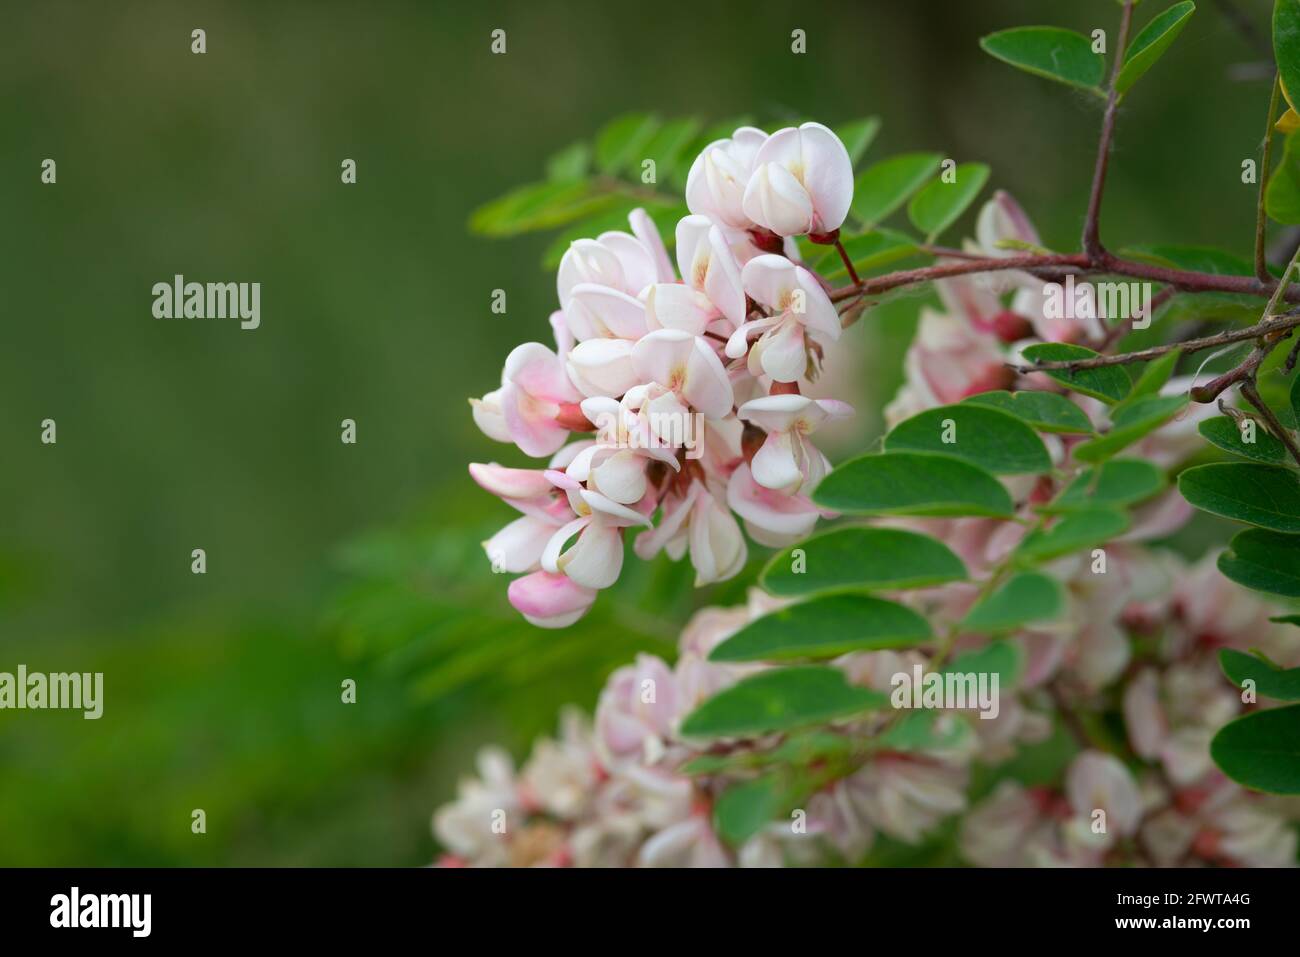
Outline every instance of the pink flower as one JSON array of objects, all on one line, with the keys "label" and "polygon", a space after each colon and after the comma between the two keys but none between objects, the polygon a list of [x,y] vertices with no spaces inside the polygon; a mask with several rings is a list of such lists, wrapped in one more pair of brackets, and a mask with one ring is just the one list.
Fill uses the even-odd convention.
[{"label": "pink flower", "polygon": [[737,416],[766,430],[767,437],[751,461],[750,468],[754,481],[763,487],[794,495],[802,489],[810,493],[829,470],[829,462],[806,438],[828,419],[847,417],[852,414],[852,408],[845,403],[834,400],[817,400],[796,394],[781,394],[751,400],[737,409]]},{"label": "pink flower", "polygon": [[743,201],[757,153],[767,138],[767,133],[752,127],[741,127],[734,132],[732,138],[713,141],[695,159],[689,172],[685,191],[687,204],[693,214],[701,214],[725,226],[743,230],[753,225],[743,209]]},{"label": "pink flower", "polygon": [[852,162],[844,145],[832,131],[819,123],[806,123],[798,128],[787,128],[777,131],[762,144],[754,158],[754,168],[746,186],[742,204],[745,215],[754,223],[781,236],[834,232],[843,222],[851,204],[854,184]]},{"label": "pink flower", "polygon": [[[742,283],[747,294],[757,302],[773,311],[775,315],[745,322],[735,331],[726,344],[726,356],[735,359],[749,353],[748,368],[753,375],[766,375],[779,382],[793,382],[804,376],[809,364],[807,339],[820,343],[837,341],[841,331],[839,316],[833,304],[813,274],[782,256],[768,254],[756,257],[747,263],[742,272]],[[761,336],[752,347],[747,343],[751,334],[762,332]]]},{"label": "pink flower", "polygon": [[600,695],[596,711],[596,743],[602,758],[611,765],[631,762],[652,765],[660,760],[679,714],[677,688],[672,671],[667,664],[655,656],[639,653],[634,664],[617,669],[610,677]]},{"label": "pink flower", "polygon": [[550,455],[560,448],[568,437],[569,429],[557,421],[564,407],[574,405],[581,397],[570,382],[560,360],[554,352],[541,343],[531,342],[516,347],[507,358],[503,372],[501,388],[484,396],[482,400],[471,400],[475,421],[488,436],[499,441],[512,441],[527,455],[538,457]]}]

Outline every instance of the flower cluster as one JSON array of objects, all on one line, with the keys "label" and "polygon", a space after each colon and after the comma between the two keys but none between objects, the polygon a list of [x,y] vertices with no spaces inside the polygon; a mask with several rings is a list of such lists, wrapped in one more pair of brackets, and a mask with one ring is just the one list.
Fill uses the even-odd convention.
[{"label": "flower cluster", "polygon": [[[800,263],[795,237],[834,243],[853,196],[851,157],[834,133],[817,123],[772,133],[748,127],[707,146],[694,162],[685,188],[689,213],[675,229],[676,272],[654,223],[642,209],[630,214],[630,232],[613,231],[572,243],[557,268],[558,309],[550,318],[556,349],[532,341],[516,347],[505,361],[500,388],[471,401],[474,420],[486,435],[547,461],[545,469],[524,469],[476,463],[469,468],[474,480],[523,514],[484,544],[495,571],[520,574],[507,589],[510,603],[535,625],[561,628],[578,619],[622,571],[625,529],[638,529],[633,551],[645,560],[665,550],[674,560],[689,554],[699,585],[737,575],[747,559],[746,535],[762,545],[783,546],[808,535],[822,514],[808,497],[829,466],[807,437],[825,420],[852,414],[845,403],[808,396],[827,349],[840,338],[841,318],[824,281]],[[571,441],[576,432],[597,434]]]},{"label": "flower cluster", "polygon": [[[747,607],[702,610],[684,628],[675,666],[645,654],[608,678],[592,722],[567,715],[559,740],[541,740],[519,773],[502,752],[484,751],[479,778],[463,781],[458,798],[435,814],[434,829],[450,865],[751,866],[861,861],[879,837],[917,845],[953,814],[965,813],[952,839],[962,862],[982,866],[1219,865],[1281,866],[1297,859],[1296,802],[1249,792],[1227,779],[1210,760],[1209,739],[1224,723],[1254,707],[1218,671],[1219,648],[1259,648],[1281,666],[1300,664],[1300,630],[1268,620],[1277,609],[1219,575],[1213,554],[1193,563],[1150,543],[1180,528],[1191,515],[1185,501],[1171,490],[1136,508],[1128,531],[1106,547],[1106,573],[1098,575],[1087,554],[1062,557],[1039,568],[1062,584],[1069,608],[1056,622],[1022,627],[1008,638],[1020,663],[991,720],[958,710],[928,711],[929,724],[898,734],[911,715],[891,708],[817,729],[819,747],[843,744],[800,764],[799,736],[699,741],[681,735],[681,723],[701,702],[766,665],[710,663],[708,652],[738,629],[784,603],[754,590]],[[526,511],[547,584],[578,562],[554,542],[574,535],[576,502],[599,496],[624,508],[630,525],[660,504],[665,516],[643,539],[678,555],[689,546],[697,569],[720,569],[711,530],[731,519],[710,487],[730,467],[728,482],[797,498],[821,476],[822,459],[788,423],[801,396],[783,393],[765,362],[779,341],[726,369],[729,382],[747,374],[767,395],[745,400],[735,415],[767,434],[760,447],[726,465],[706,449],[702,476],[686,488],[670,480],[646,507],[656,463],[596,475],[617,457],[585,444],[544,474],[476,465],[478,479]],[[1005,362],[1030,341],[1087,341],[1098,334],[1086,321],[1045,320],[1043,280],[1009,271],[992,280],[961,277],[935,283],[943,310],[925,309],[907,359],[905,383],[886,413],[891,422],[1004,384]],[[952,639],[944,650],[854,652],[833,661],[852,685],[889,692],[897,675],[942,667],[942,656],[979,652],[990,638],[960,627],[983,582],[994,580],[1030,526],[1035,506],[1053,497],[1081,466],[1070,458],[1075,436],[1047,436],[1057,470],[1046,475],[1002,479],[1017,505],[1017,518],[913,518],[888,520],[944,541],[963,560],[972,580],[894,594]],[[739,230],[828,227],[835,220],[817,198],[817,179],[765,168],[763,134],[742,130],[697,160],[687,195],[725,247]],[[800,808],[734,846],[716,832],[715,801],[728,789],[752,779],[765,760],[836,772],[812,781]],[[999,192],[979,215],[976,245],[992,256],[1008,238],[1037,245],[1033,227],[1012,197]],[[1194,451],[1197,413],[1170,422],[1143,439],[1130,453],[1170,468]],[[1045,783],[999,770],[1025,748],[1050,748],[1064,757]],[[608,505],[590,506],[583,528],[619,528]],[[634,423],[644,400],[595,397]],[[745,498],[726,496],[759,538],[771,530],[740,507]],[[665,287],[651,282],[638,300],[650,316]],[[775,308],[757,320],[766,336],[789,319]],[[672,387],[653,379],[625,389],[667,394]],[[691,347],[721,360],[716,348],[694,333]],[[781,301],[748,284],[743,293],[758,302]],[[728,341],[749,337],[744,322],[733,322]],[[545,620],[555,609],[527,606],[524,613]],[[1031,376],[1034,388],[1059,388],[1044,376]],[[600,569],[617,562],[609,545]]]}]

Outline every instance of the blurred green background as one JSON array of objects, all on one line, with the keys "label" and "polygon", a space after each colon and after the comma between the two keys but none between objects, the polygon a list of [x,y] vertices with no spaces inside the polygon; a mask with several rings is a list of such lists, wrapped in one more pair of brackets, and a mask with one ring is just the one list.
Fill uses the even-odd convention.
[{"label": "blurred green background", "polygon": [[[495,387],[507,350],[524,339],[548,339],[555,280],[538,266],[548,235],[498,241],[470,236],[465,223],[476,206],[541,175],[546,158],[631,109],[716,121],[745,113],[769,128],[805,116],[836,124],[875,113],[885,124],[866,159],[917,148],[992,164],[991,188],[1010,188],[1035,218],[1048,246],[1075,248],[1093,159],[1100,104],[1002,66],[978,50],[978,36],[1035,21],[1114,33],[1119,17],[1114,0],[628,4],[623,3],[6,3],[0,33],[0,450],[0,669],[104,671],[105,713],[97,722],[73,712],[0,712],[0,864],[423,865],[436,853],[428,818],[488,739],[520,749],[570,700],[590,708],[605,673],[640,648],[666,654],[692,606],[741,596],[744,582],[693,595],[687,572],[664,561],[635,569],[573,633],[534,631],[511,612],[476,543],[511,516],[465,475],[468,460],[518,461],[473,428],[464,399]],[[1206,243],[1248,253],[1255,201],[1239,170],[1260,142],[1266,81],[1233,79],[1233,68],[1261,57],[1211,0],[1122,111],[1103,224],[1108,241]],[[263,325],[153,319],[151,286],[178,273],[197,280],[261,282]],[[873,413],[893,392],[918,298],[862,322],[863,441],[877,433]],[[1235,6],[1263,32],[1270,2],[1243,0]],[[507,29],[508,54],[489,54],[489,32]],[[207,549],[207,575],[190,574],[190,550]],[[355,447],[338,441],[343,417],[359,423]],[[57,420],[58,445],[39,443],[42,419]],[[342,159],[358,161],[357,185],[339,183]],[[44,158],[57,160],[58,185],[39,183]],[[807,31],[808,54],[790,54],[793,28]],[[510,295],[505,317],[488,309],[496,287]],[[207,834],[190,833],[191,809],[207,811]],[[193,28],[207,30],[207,54],[189,52]],[[340,703],[343,679],[358,681],[357,704]]]}]

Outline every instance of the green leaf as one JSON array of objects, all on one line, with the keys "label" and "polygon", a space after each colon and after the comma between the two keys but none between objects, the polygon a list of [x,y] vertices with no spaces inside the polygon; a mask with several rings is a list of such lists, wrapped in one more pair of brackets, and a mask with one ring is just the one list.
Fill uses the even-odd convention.
[{"label": "green leaf", "polygon": [[1017,417],[1039,431],[1058,433],[1090,433],[1094,429],[1086,414],[1066,397],[1051,392],[1031,390],[1014,392],[996,391],[981,393],[965,398],[963,402],[990,406]]},{"label": "green leaf", "polygon": [[1034,563],[1050,560],[1083,549],[1104,543],[1127,530],[1129,523],[1126,514],[1113,509],[1093,508],[1066,513],[1049,528],[1032,530],[1016,549],[1015,556],[1022,561]]},{"label": "green leaf", "polygon": [[1174,350],[1146,364],[1139,378],[1133,385],[1128,401],[1146,395],[1156,395],[1169,380],[1182,354],[1180,350]]},{"label": "green leaf", "polygon": [[552,181],[570,181],[581,180],[586,174],[590,164],[592,151],[590,145],[584,141],[579,141],[554,154],[546,163],[547,178]]},{"label": "green leaf", "polygon": [[1118,508],[1136,503],[1152,496],[1164,487],[1165,481],[1162,470],[1148,462],[1136,459],[1112,459],[1097,467],[1091,468],[1078,475],[1071,483],[1046,509],[1053,512],[1104,507]]},{"label": "green leaf", "polygon": [[1248,788],[1275,794],[1300,794],[1300,704],[1257,711],[1228,723],[1216,734],[1211,743],[1211,756],[1220,769],[1230,778]]},{"label": "green leaf", "polygon": [[[905,258],[917,252],[918,246],[916,240],[902,232],[885,228],[876,228],[865,234],[844,239],[843,245],[856,270],[860,275]],[[817,260],[814,269],[829,282],[847,278],[848,274],[837,251],[832,249]]]},{"label": "green leaf", "polygon": [[1060,586],[1055,580],[1036,572],[1023,572],[1013,577],[993,593],[976,604],[962,620],[962,630],[986,634],[1014,630],[1030,622],[1054,620],[1060,616],[1065,606]]},{"label": "green leaf", "polygon": [[766,670],[745,678],[706,701],[682,721],[681,734],[686,737],[752,736],[820,724],[878,708],[888,703],[888,697],[882,693],[850,685],[843,671],[829,666],[807,665]]},{"label": "green leaf", "polygon": [[650,159],[655,161],[656,180],[660,183],[668,182],[683,161],[693,160],[693,156],[686,151],[694,141],[702,126],[701,120],[688,117],[667,122],[660,128],[644,147],[643,155],[633,158],[632,168],[639,180],[641,173],[641,160]]},{"label": "green leaf", "polygon": [[869,226],[878,223],[901,206],[919,189],[924,185],[939,168],[942,158],[938,153],[906,153],[880,161],[859,174],[856,178],[852,206],[852,213]]},{"label": "green leaf", "polygon": [[1194,3],[1186,0],[1175,4],[1151,20],[1133,40],[1125,54],[1124,62],[1115,84],[1117,91],[1122,95],[1155,64],[1182,30],[1195,9]]},{"label": "green leaf", "polygon": [[1237,687],[1243,687],[1246,681],[1252,681],[1258,694],[1265,697],[1285,701],[1300,701],[1300,668],[1281,669],[1261,657],[1226,648],[1219,651],[1219,662],[1224,673]]},{"label": "green leaf", "polygon": [[1270,175],[1265,194],[1265,204],[1268,215],[1277,222],[1290,225],[1300,224],[1300,129],[1286,136],[1281,156],[1276,159],[1276,164]]},{"label": "green leaf", "polygon": [[[1127,396],[1131,388],[1131,380],[1127,372],[1120,366],[1103,366],[1079,370],[1044,370],[1045,374],[1075,391],[1111,403],[1119,402]],[[1032,362],[1072,361],[1096,357],[1098,353],[1084,347],[1065,343],[1039,343],[1023,349],[1023,356]]]},{"label": "green leaf", "polygon": [[961,459],[941,454],[894,452],[887,454],[869,454],[845,462],[826,475],[813,494],[814,501],[822,507],[845,513],[884,515],[968,516],[1011,517],[1015,508],[1007,490],[989,473]]},{"label": "green leaf", "polygon": [[888,750],[905,752],[946,750],[959,747],[971,734],[971,725],[954,714],[930,710],[914,710],[906,713],[876,738],[877,745]]},{"label": "green leaf", "polygon": [[615,175],[637,165],[643,157],[644,150],[659,129],[659,120],[652,115],[640,113],[622,115],[608,123],[597,136],[595,151],[597,169],[608,175]]},{"label": "green leaf", "polygon": [[928,239],[932,240],[953,224],[974,200],[988,180],[990,169],[985,163],[964,163],[956,166],[954,170],[955,181],[947,182],[941,177],[933,180],[923,189],[913,197],[908,206],[908,214],[911,221]]},{"label": "green leaf", "polygon": [[761,575],[760,582],[772,595],[798,596],[839,589],[852,588],[889,590],[926,587],[966,578],[965,566],[946,546],[927,536],[901,529],[850,527],[835,530],[816,536],[774,555]]},{"label": "green leaf", "polygon": [[1249,529],[1234,536],[1227,551],[1219,556],[1217,566],[1224,576],[1237,583],[1255,590],[1286,597],[1300,597],[1300,537],[1257,529]]},{"label": "green leaf", "polygon": [[777,773],[771,773],[747,782],[741,783],[728,788],[717,801],[714,807],[714,822],[717,834],[730,846],[737,847],[764,828],[781,810],[782,796],[781,776]]},{"label": "green leaf", "polygon": [[980,47],[994,57],[1029,73],[1104,95],[1101,89],[1104,71],[1104,59],[1093,51],[1089,39],[1073,31],[1053,27],[1031,26],[1010,29],[982,37]]},{"label": "green leaf", "polygon": [[845,593],[828,595],[777,610],[755,620],[714,648],[708,659],[712,661],[782,661],[812,658],[832,658],[849,652],[911,647],[930,638],[932,633],[925,619],[909,608],[896,603],[860,594]]},{"label": "green leaf", "polygon": [[1218,448],[1242,457],[1269,464],[1282,464],[1286,459],[1287,451],[1284,445],[1259,423],[1254,423],[1253,443],[1244,441],[1241,430],[1237,423],[1229,416],[1219,416],[1199,422],[1198,430],[1203,437]]},{"label": "green leaf", "polygon": [[1300,628],[1300,614],[1285,615],[1270,617],[1271,622],[1295,625]]},{"label": "green leaf", "polygon": [[1300,97],[1300,0],[1277,0],[1273,9],[1272,29],[1274,53],[1283,91],[1289,104],[1294,107]]},{"label": "green leaf", "polygon": [[1296,376],[1292,382],[1289,395],[1290,403],[1297,422],[1300,422],[1300,376]]},{"label": "green leaf", "polygon": [[874,140],[881,126],[881,118],[873,116],[844,124],[836,128],[834,132],[844,144],[853,164],[856,164]]},{"label": "green leaf", "polygon": [[1112,412],[1112,428],[1103,435],[1075,446],[1071,454],[1080,461],[1094,463],[1109,457],[1163,425],[1185,408],[1188,402],[1187,395],[1157,396],[1142,397],[1126,403]]},{"label": "green leaf", "polygon": [[543,269],[550,271],[556,269],[563,255],[575,239],[594,238],[603,232],[613,230],[626,232],[629,228],[628,214],[637,207],[644,208],[661,233],[666,245],[671,249],[675,238],[674,227],[681,218],[690,213],[685,204],[669,201],[662,205],[657,205],[644,199],[632,199],[618,197],[596,214],[563,229],[548,245],[543,257]]},{"label": "green leaf", "polygon": [[887,452],[902,451],[934,452],[960,458],[996,474],[1044,473],[1052,468],[1050,458],[1042,441],[1032,428],[1016,417],[984,405],[963,403],[927,410],[898,424],[884,439]]},{"label": "green leaf", "polygon": [[472,231],[484,235],[498,237],[557,227],[600,211],[617,199],[613,194],[599,192],[585,182],[552,182],[548,181],[523,186],[476,209],[471,215],[469,226]]},{"label": "green leaf", "polygon": [[1187,469],[1179,475],[1178,484],[1181,494],[1193,506],[1209,513],[1276,531],[1291,533],[1300,532],[1300,485],[1295,472],[1283,467],[1234,462],[1209,464]]},{"label": "green leaf", "polygon": [[1012,687],[1018,682],[1023,664],[1023,654],[1019,646],[1004,640],[995,640],[979,649],[965,652],[957,656],[942,669],[942,673],[978,674],[982,673],[999,675],[999,689]]}]

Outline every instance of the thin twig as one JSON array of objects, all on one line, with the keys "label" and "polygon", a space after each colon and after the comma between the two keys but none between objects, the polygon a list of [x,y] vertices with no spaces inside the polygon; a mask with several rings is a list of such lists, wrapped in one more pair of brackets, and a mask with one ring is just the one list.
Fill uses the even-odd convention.
[{"label": "thin twig", "polygon": [[1035,372],[1061,370],[1073,371],[1147,361],[1157,358],[1172,351],[1197,352],[1205,349],[1258,338],[1272,333],[1283,332],[1300,326],[1300,312],[1270,318],[1247,328],[1230,330],[1206,337],[1161,345],[1129,353],[1090,357],[1085,359],[1050,361],[1028,365],[1006,364],[1011,368],[1023,374]]},{"label": "thin twig", "polygon": [[1253,377],[1241,383],[1240,390],[1241,394],[1254,406],[1268,425],[1270,430],[1285,445],[1295,461],[1300,465],[1300,448],[1297,444],[1295,437],[1281,424],[1276,415],[1259,394]]},{"label": "thin twig", "polygon": [[1082,237],[1082,246],[1090,262],[1096,263],[1106,254],[1100,239],[1100,212],[1119,98],[1117,82],[1121,70],[1133,13],[1134,0],[1127,0],[1124,4],[1118,40],[1114,53],[1114,60],[1098,149],[1088,207]]}]

